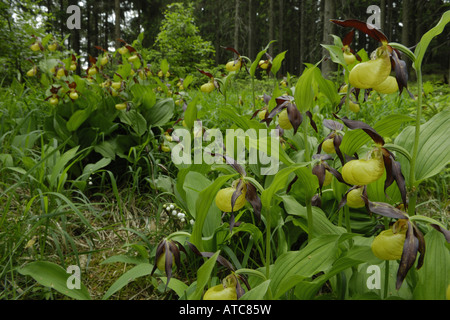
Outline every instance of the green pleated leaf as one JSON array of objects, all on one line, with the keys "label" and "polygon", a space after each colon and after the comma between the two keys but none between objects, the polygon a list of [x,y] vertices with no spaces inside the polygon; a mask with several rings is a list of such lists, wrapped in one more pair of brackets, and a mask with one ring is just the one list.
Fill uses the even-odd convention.
[{"label": "green pleated leaf", "polygon": [[[171,278],[169,284],[168,282],[167,287],[174,291],[179,297],[183,297],[187,290],[188,290],[188,286],[183,282],[175,278]],[[160,278],[165,285],[167,282],[167,277],[160,277]]]},{"label": "green pleated leaf", "polygon": [[296,105],[300,112],[305,112],[309,110],[313,107],[314,99],[314,95],[315,95],[312,84],[313,84],[314,70],[317,67],[311,66],[304,71],[298,80],[295,89],[294,96]]},{"label": "green pleated leaf", "polygon": [[155,105],[156,101],[156,95],[153,91],[151,87],[147,86],[147,87],[137,83],[130,88],[130,90],[133,96],[133,102],[135,106],[140,106],[141,104],[144,109],[152,108]]},{"label": "green pleated leaf", "polygon": [[419,43],[418,43],[414,52],[416,59],[414,65],[416,70],[420,70],[424,56],[427,49],[432,39],[441,33],[442,33],[445,27],[450,21],[450,10],[447,10],[442,16],[438,24],[423,35]]},{"label": "green pleated leaf", "polygon": [[[432,118],[427,122],[421,126],[420,131],[418,151],[415,168],[415,187],[423,181],[441,172],[450,161],[450,141],[448,138],[448,133],[450,129],[450,111],[443,111]],[[396,144],[407,150],[412,156],[413,152],[415,131],[415,127],[409,126],[404,129],[395,140]],[[399,152],[397,159],[400,163],[405,176],[406,184],[409,185],[409,175],[410,165],[408,160]]]},{"label": "green pleated leaf", "polygon": [[56,264],[44,261],[31,262],[17,271],[21,274],[30,276],[43,286],[51,288],[71,298],[79,300],[92,300],[87,289],[81,282],[80,284],[80,289],[75,288],[71,289],[68,288],[68,281],[72,274],[67,272],[63,268]]},{"label": "green pleated leaf", "polygon": [[147,122],[140,112],[134,109],[131,110],[127,112],[123,112],[119,113],[119,117],[122,123],[129,125],[138,136],[142,136],[147,130]]},{"label": "green pleated leaf", "polygon": [[146,259],[141,258],[143,257],[134,257],[126,255],[114,255],[116,256],[112,256],[104,260],[100,263],[101,265],[105,264],[116,263],[116,262],[129,264],[133,264],[137,265],[138,264],[145,263]]},{"label": "green pleated leaf", "polygon": [[97,153],[101,154],[103,157],[115,160],[117,147],[118,149],[117,139],[112,139],[114,140],[106,140],[95,146],[94,149]]},{"label": "green pleated leaf", "polygon": [[333,45],[321,44],[321,46],[328,50],[331,60],[336,63],[343,65],[341,66],[346,66],[342,50],[342,46]]},{"label": "green pleated leaf", "polygon": [[411,155],[407,150],[400,146],[393,144],[389,143],[391,144],[385,144],[383,147],[388,150],[392,152],[400,153],[401,154],[410,162],[412,157],[411,156]]},{"label": "green pleated leaf", "polygon": [[211,272],[212,272],[215,266],[216,261],[219,255],[220,251],[216,251],[214,255],[209,258],[197,271],[197,277],[196,288],[195,292],[191,295],[189,296],[189,300],[201,300],[202,298],[204,289],[208,282],[211,276]]},{"label": "green pleated leaf", "polygon": [[276,56],[273,60],[272,64],[271,71],[274,75],[276,75],[281,66],[282,63],[285,58],[285,55],[287,51],[284,51]]},{"label": "green pleated leaf", "polygon": [[397,186],[396,182],[389,186],[385,192],[384,188],[384,184],[386,179],[386,172],[384,172],[381,178],[374,182],[367,185],[367,193],[368,197],[371,201],[380,202],[386,202],[393,205],[401,202],[401,195],[398,187]]},{"label": "green pleated leaf", "polygon": [[426,252],[423,266],[417,271],[418,277],[418,282],[415,288],[414,294],[414,298],[420,300],[445,300],[447,287],[450,282],[450,252],[444,243],[446,242],[444,236],[439,232],[433,229],[425,235]]},{"label": "green pleated leaf", "polygon": [[144,117],[150,125],[155,126],[161,126],[165,124],[172,118],[174,111],[175,106],[173,98],[168,98],[159,101],[151,108],[142,112]]},{"label": "green pleated leaf", "polygon": [[[192,172],[187,173],[185,181],[183,186],[186,196],[186,203],[190,213],[193,218],[197,220],[197,211],[196,203],[199,197],[201,192],[206,188],[211,185],[211,181],[204,176],[206,175],[194,171],[190,171]],[[211,236],[220,224],[221,222],[221,213],[219,209],[215,206],[209,206],[206,216],[203,223],[202,234],[203,236],[207,237]]]},{"label": "green pleated leaf", "polygon": [[389,45],[394,48],[398,50],[407,55],[408,58],[414,63],[416,59],[416,57],[412,51],[407,47],[402,44],[394,42],[390,42]]},{"label": "green pleated leaf", "polygon": [[[346,132],[343,138],[340,146],[340,150],[344,153],[348,155],[352,155],[360,149],[364,145],[372,140],[369,135],[362,130],[358,129],[354,130],[350,130]],[[378,121],[373,127],[376,132],[383,137],[389,137],[397,133],[401,125],[407,122],[410,122],[414,120],[413,118],[408,116],[402,115],[391,115]]]},{"label": "green pleated leaf", "polygon": [[311,179],[306,179],[308,177],[307,173],[303,171],[307,164],[308,163],[301,163],[297,164],[294,164],[281,170],[275,175],[273,180],[269,187],[262,192],[261,196],[261,200],[263,207],[270,208],[271,206],[271,202],[274,196],[278,191],[287,186],[289,182],[288,179],[291,174],[298,169],[302,176],[306,178],[300,181],[304,181],[307,185],[305,190],[311,190],[314,188],[313,194],[318,187],[318,181],[316,177],[311,173]]},{"label": "green pleated leaf", "polygon": [[301,184],[301,190],[305,198],[305,199],[310,198],[311,198],[315,195],[317,190],[319,187],[319,182],[317,178],[317,176],[312,173],[312,169],[308,167],[301,167],[295,171],[295,175],[296,174],[298,178],[297,183]]},{"label": "green pleated leaf", "polygon": [[196,202],[195,209],[195,213],[196,217],[195,222],[192,233],[190,238],[190,242],[194,244],[200,251],[203,251],[202,238],[202,232],[205,221],[211,205],[214,200],[217,193],[224,184],[230,179],[236,176],[236,174],[232,174],[219,177],[207,187],[198,194],[198,198]]},{"label": "green pleated leaf", "polygon": [[92,112],[92,108],[88,106],[88,108],[75,111],[67,122],[66,126],[69,131],[75,131],[88,119]]},{"label": "green pleated leaf", "polygon": [[184,120],[186,125],[189,130],[194,126],[194,123],[197,119],[197,111],[198,113],[197,104],[200,96],[196,96],[192,101],[188,103],[186,110],[184,114]]},{"label": "green pleated leaf", "polygon": [[252,120],[246,115],[241,115],[235,110],[231,108],[227,107],[228,108],[221,108],[218,110],[218,114],[219,114],[221,118],[232,120],[238,127],[243,129],[244,130],[253,129],[257,130],[262,129],[267,129],[266,125],[257,121]]},{"label": "green pleated leaf", "polygon": [[328,280],[332,277],[345,270],[355,266],[361,263],[362,261],[358,259],[353,259],[346,257],[342,257],[334,262],[332,267],[330,270],[311,281],[304,281],[299,283],[296,287],[295,294],[298,299],[305,300],[312,300],[319,290],[325,283]]},{"label": "green pleated leaf", "polygon": [[253,288],[249,291],[239,298],[239,300],[264,300],[265,294],[266,294],[270,284],[271,280],[267,280]]},{"label": "green pleated leaf", "polygon": [[338,94],[334,84],[332,81],[324,78],[319,68],[314,68],[314,81],[318,84],[320,92],[324,94],[332,104],[333,107],[338,104],[339,104],[340,98],[339,94]]},{"label": "green pleated leaf", "polygon": [[160,66],[161,70],[164,75],[168,72],[169,68],[169,64],[167,60],[165,59],[164,58],[161,62]]},{"label": "green pleated leaf", "polygon": [[271,283],[270,286],[275,299],[279,297],[292,287],[291,283],[285,279],[297,282],[301,281],[301,277],[310,277],[321,271],[325,271],[331,267],[338,251],[338,247],[336,244],[340,236],[338,235],[324,235],[315,238],[305,247],[298,251],[290,251],[280,256],[275,262],[270,274]]},{"label": "green pleated leaf", "polygon": [[256,76],[255,75],[256,70],[262,57],[267,51],[271,43],[276,42],[276,40],[272,40],[266,47],[266,48],[258,53],[250,68],[249,72],[252,77]]},{"label": "green pleated leaf", "polygon": [[[395,286],[396,282],[396,271],[398,267],[398,262],[394,260],[389,261],[389,276],[387,293],[388,291],[388,296],[384,298],[384,290],[386,271],[386,261],[380,262],[382,260],[366,262],[365,257],[353,256],[353,258],[363,262],[356,267],[349,281],[349,293],[352,300],[367,300],[372,295],[374,296],[369,299],[400,299],[413,300],[412,289],[406,280],[398,291]],[[379,259],[374,257],[369,246],[368,249],[374,258],[375,259]]]},{"label": "green pleated leaf", "polygon": [[115,293],[131,282],[140,277],[149,275],[152,273],[153,265],[148,263],[142,263],[137,265],[125,273],[114,282],[102,298],[104,301],[110,297]]},{"label": "green pleated leaf", "polygon": [[88,176],[94,173],[100,169],[105,167],[110,164],[111,160],[110,158],[103,158],[101,159],[95,163],[91,163],[86,165],[83,170],[83,175],[82,173],[83,180],[87,179]]},{"label": "green pleated leaf", "polygon": [[[319,236],[325,234],[343,234],[346,230],[331,223],[325,214],[320,208],[316,207],[312,207],[312,211],[314,219],[314,237]],[[282,196],[284,207],[287,213],[292,216],[292,219],[297,219],[301,220],[301,225],[307,225],[307,212],[306,207],[302,206],[295,198],[289,195],[285,195],[287,196]],[[308,231],[306,226],[305,232]]]},{"label": "green pleated leaf", "polygon": [[53,128],[57,134],[59,136],[64,140],[68,139],[70,137],[70,133],[67,127],[67,123],[66,120],[59,115],[57,114],[55,114],[53,120]]},{"label": "green pleated leaf", "polygon": [[194,79],[194,77],[190,74],[188,75],[184,78],[184,79],[182,83],[184,88],[187,89]]},{"label": "green pleated leaf", "polygon": [[52,168],[52,172],[49,180],[50,184],[50,188],[51,187],[55,186],[58,178],[61,179],[63,175],[62,174],[63,171],[66,166],[70,160],[74,158],[79,148],[79,146],[78,146],[69,150],[60,156]]},{"label": "green pleated leaf", "polygon": [[118,67],[114,75],[113,80],[116,81],[122,81],[122,79],[125,79],[130,75],[132,67],[131,64],[127,63],[122,64],[118,65]]}]

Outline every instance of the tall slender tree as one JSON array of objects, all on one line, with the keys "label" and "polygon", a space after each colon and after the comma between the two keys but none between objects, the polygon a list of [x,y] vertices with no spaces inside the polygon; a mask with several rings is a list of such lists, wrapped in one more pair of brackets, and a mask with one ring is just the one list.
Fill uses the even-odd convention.
[{"label": "tall slender tree", "polygon": [[[410,45],[410,40],[413,35],[416,35],[413,33],[410,37],[411,30],[410,25],[411,27],[411,12],[413,12],[411,5],[412,5],[414,1],[412,0],[402,0],[402,24],[401,41],[403,45],[408,46]],[[410,74],[411,64],[410,60],[406,61],[408,70],[408,74],[409,72]]]},{"label": "tall slender tree", "polygon": [[305,0],[299,0],[300,4],[300,8],[299,12],[300,18],[300,32],[299,59],[300,67],[299,72],[300,74],[303,70],[303,65],[305,61],[305,57],[306,37],[306,13]]},{"label": "tall slender tree", "polygon": [[410,44],[409,37],[411,31],[410,28],[410,24],[411,6],[413,2],[413,0],[402,0],[402,27],[401,40],[403,44],[407,46]]},{"label": "tall slender tree", "polygon": [[381,0],[380,5],[380,11],[381,9],[380,16],[380,27],[383,32],[385,32],[386,28],[386,0]]},{"label": "tall slender tree", "polygon": [[[331,34],[334,34],[334,24],[330,23],[330,19],[334,18],[336,14],[335,1],[333,0],[324,0],[324,11],[323,26],[323,30],[322,43],[327,44],[332,43],[329,41],[332,41]],[[329,57],[327,50],[323,49],[323,53],[326,57],[322,63],[322,72],[325,76],[329,76],[334,69],[334,65],[335,65]]]},{"label": "tall slender tree", "polygon": [[278,46],[279,50],[283,50],[284,52],[283,33],[284,35],[283,25],[285,12],[284,14],[284,4],[283,0],[279,0],[278,5],[278,40]]},{"label": "tall slender tree", "polygon": [[240,9],[240,0],[235,0],[235,6],[234,25],[234,48],[237,50],[239,50],[239,31],[240,19],[239,15]]},{"label": "tall slender tree", "polygon": [[115,20],[115,34],[114,34],[116,41],[116,48],[119,48],[121,44],[120,43],[117,39],[119,39],[121,38],[120,25],[120,17],[121,13],[120,8],[120,0],[115,0],[114,4],[115,4],[114,8]]},{"label": "tall slender tree", "polygon": [[248,50],[247,54],[251,59],[254,55],[254,44],[253,40],[254,20],[254,15],[253,0],[249,0],[248,3],[248,29],[247,27],[248,33]]},{"label": "tall slender tree", "polygon": [[[269,10],[268,14],[269,18],[269,41],[274,40],[274,0],[270,0],[269,3]],[[273,46],[270,46],[269,49],[269,53],[272,57],[273,55]]]}]

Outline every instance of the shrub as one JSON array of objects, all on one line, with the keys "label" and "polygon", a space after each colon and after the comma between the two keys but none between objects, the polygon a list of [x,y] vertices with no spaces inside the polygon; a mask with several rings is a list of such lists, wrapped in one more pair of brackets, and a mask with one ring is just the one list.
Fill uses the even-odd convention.
[{"label": "shrub", "polygon": [[171,3],[165,12],[165,18],[162,22],[160,31],[155,42],[156,50],[151,50],[149,54],[152,61],[166,59],[175,73],[181,76],[185,76],[190,73],[194,72],[197,68],[202,69],[211,67],[212,65],[215,52],[214,48],[210,42],[203,40],[199,33],[199,29],[195,24],[192,3],[187,6],[181,3]]}]

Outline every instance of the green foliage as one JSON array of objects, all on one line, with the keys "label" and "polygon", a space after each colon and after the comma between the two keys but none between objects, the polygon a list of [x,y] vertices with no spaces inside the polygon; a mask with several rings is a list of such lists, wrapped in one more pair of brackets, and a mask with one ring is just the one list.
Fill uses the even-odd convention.
[{"label": "green foliage", "polygon": [[111,286],[108,290],[104,295],[102,299],[106,300],[112,296],[115,293],[131,282],[140,277],[147,276],[152,272],[153,265],[146,263],[139,263],[131,269],[125,273],[115,282]]},{"label": "green foliage", "polygon": [[[231,274],[238,278],[244,299],[443,299],[449,279],[448,219],[443,213],[447,207],[449,147],[445,137],[449,127],[449,109],[444,105],[448,98],[448,90],[430,82],[426,85],[424,95],[427,113],[424,120],[412,107],[415,102],[407,93],[383,94],[361,90],[355,96],[350,90],[338,93],[338,87],[349,79],[342,75],[335,81],[324,79],[317,65],[308,65],[299,78],[288,76],[285,85],[278,84],[278,78],[257,81],[258,63],[271,44],[257,54],[255,60],[241,56],[249,68],[251,87],[243,69],[223,74],[214,71],[214,90],[208,93],[192,88],[192,83],[204,81],[207,75],[194,72],[212,51],[204,48],[190,63],[181,47],[163,48],[164,44],[203,46],[192,19],[192,7],[176,3],[169,7],[158,41],[162,55],[145,55],[142,47],[143,33],[127,48],[127,52],[105,52],[90,61],[88,69],[79,76],[69,68],[78,58],[66,50],[50,52],[46,49],[32,56],[38,71],[23,84],[15,80],[0,92],[0,253],[2,298],[53,297],[54,290],[72,299],[115,299],[141,282],[145,287],[138,293],[148,292],[167,299],[202,299],[205,290]],[[168,151],[179,145],[174,130],[183,128],[191,134],[182,137],[190,145],[194,142],[200,145],[188,156],[205,155],[211,142],[208,129],[225,134],[229,128],[249,134],[232,140],[241,143],[246,157],[254,147],[258,152],[257,162],[224,162],[174,165]],[[364,187],[365,207],[349,208],[345,197],[352,186],[343,180],[341,167],[353,157],[361,159],[383,153],[385,169],[380,179]],[[379,260],[370,247],[379,230],[406,223],[410,229],[400,262]],[[68,275],[61,266],[86,263],[85,271],[100,268],[114,274],[102,288],[85,282],[81,291],[67,291]],[[441,211],[407,215],[402,203],[405,195],[409,201],[417,190],[425,194],[431,187],[445,200],[435,199]],[[240,186],[247,199],[243,207],[235,212],[221,212],[214,201],[219,189]],[[260,129],[275,130],[279,125],[279,111],[289,107],[289,122],[301,120],[297,131],[286,129],[271,140]],[[171,245],[169,258],[182,261],[173,270],[155,271],[161,240]],[[368,288],[368,266],[379,266],[382,289]],[[335,36],[335,46],[326,46],[332,55],[332,60],[348,71],[340,52],[341,40]],[[272,156],[280,167],[273,175],[260,173],[266,164],[264,156]],[[336,143],[340,154],[323,151],[322,140],[342,136]],[[101,246],[108,231],[119,240],[109,248],[109,259]],[[281,51],[272,61],[272,78],[280,69],[287,51]],[[414,114],[419,125],[418,153],[414,155]],[[360,113],[352,112],[345,103],[350,97],[360,104]],[[321,185],[321,169],[332,174],[331,183]],[[193,129],[197,119],[203,122],[202,140]],[[414,209],[431,201],[420,198],[408,203]],[[413,184],[405,174],[415,159]],[[217,153],[238,150],[234,148],[213,150]],[[183,32],[191,32],[196,40],[190,39]],[[100,60],[107,55],[109,61],[103,65]],[[77,99],[69,98],[72,92],[77,92]],[[68,71],[58,76],[58,68]],[[49,100],[56,97],[58,102],[52,105]],[[260,117],[263,111],[272,117]]]},{"label": "green foliage", "polygon": [[24,1],[19,7],[5,2],[0,3],[0,14],[2,18],[0,21],[0,41],[6,45],[2,45],[0,49],[0,84],[4,85],[8,85],[12,83],[13,79],[17,79],[22,80],[26,73],[31,67],[31,63],[25,59],[32,56],[28,47],[36,40],[32,36],[39,37],[45,33],[44,24],[37,27],[29,22],[34,20],[37,15],[41,15],[44,19],[48,16],[42,9],[30,1]]},{"label": "green foliage", "polygon": [[[414,170],[415,174],[415,186],[441,172],[450,162],[450,144],[446,137],[450,123],[450,111],[443,111],[432,118],[421,126],[421,133],[419,143],[419,151],[417,155],[417,159],[416,166]],[[414,138],[414,127],[411,126],[404,129],[395,140],[395,143],[401,146],[407,150],[412,155]],[[410,163],[404,155],[398,156],[403,168],[409,173]],[[407,184],[409,182],[408,176],[406,177]]]},{"label": "green foliage", "polygon": [[417,46],[414,52],[415,60],[413,61],[415,69],[417,70],[421,69],[423,60],[428,47],[433,38],[437,36],[442,33],[445,27],[450,21],[450,11],[446,11],[442,16],[437,25],[424,34]]},{"label": "green foliage", "polygon": [[80,288],[74,288],[72,289],[68,288],[67,284],[69,280],[70,273],[68,273],[61,267],[53,263],[43,261],[39,261],[28,264],[19,270],[19,274],[32,276],[35,280],[44,286],[54,289],[67,296],[74,299],[83,300],[92,300],[87,289],[81,282],[80,284]]},{"label": "green foliage", "polygon": [[443,300],[446,292],[449,281],[450,259],[450,253],[444,242],[440,233],[435,230],[430,230],[430,232],[426,234],[426,249],[429,254],[428,259],[425,260],[423,268],[417,271],[419,279],[414,291],[414,298],[421,300]]},{"label": "green foliage", "polygon": [[183,77],[195,72],[198,69],[206,69],[211,67],[215,51],[213,46],[209,41],[203,40],[195,23],[194,18],[194,9],[192,3],[185,5],[182,3],[170,3],[164,13],[165,18],[162,22],[159,33],[156,39],[155,44],[157,51],[151,51],[150,56],[157,61],[160,59],[166,59],[176,73]]}]

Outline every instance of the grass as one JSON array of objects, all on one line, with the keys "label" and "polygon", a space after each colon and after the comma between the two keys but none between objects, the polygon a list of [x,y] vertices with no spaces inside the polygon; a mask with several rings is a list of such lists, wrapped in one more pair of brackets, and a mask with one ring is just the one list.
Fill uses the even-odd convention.
[{"label": "grass", "polygon": [[[160,240],[168,219],[164,216],[156,222],[157,210],[152,198],[143,199],[126,189],[121,189],[120,194],[123,210],[119,210],[114,194],[107,194],[93,202],[84,202],[74,197],[72,204],[76,206],[88,220],[90,231],[69,208],[59,207],[60,216],[55,211],[48,213],[52,217],[45,223],[39,222],[47,219],[42,217],[41,208],[32,209],[23,214],[27,209],[23,201],[11,201],[5,223],[7,229],[0,239],[2,250],[2,263],[7,267],[2,271],[1,285],[4,290],[1,294],[2,299],[28,299],[38,298],[35,290],[39,285],[22,277],[13,275],[15,270],[26,263],[38,259],[54,262],[64,267],[75,264],[81,266],[83,283],[88,287],[93,298],[100,299],[107,290],[130,266],[125,264],[101,264],[109,257],[122,254],[137,256],[136,246],[142,246],[151,251]],[[138,281],[115,295],[112,299],[126,298],[155,298],[153,291],[153,284],[147,280]],[[21,198],[27,198],[29,195],[18,192]],[[65,298],[53,292],[53,298]],[[2,212],[7,209],[2,207]]]},{"label": "grass", "polygon": [[426,181],[420,185],[419,194],[419,204],[417,207],[418,214],[430,217],[441,221],[446,226],[450,221],[450,201],[448,195],[449,191],[450,173],[450,167],[446,167],[448,168],[432,179]]},{"label": "grass", "polygon": [[[174,201],[171,194],[152,188],[151,183],[160,174],[175,177],[171,167],[163,162],[164,158],[149,160],[145,162],[137,161],[128,167],[127,174],[104,171],[93,176],[92,185],[82,192],[69,183],[60,191],[46,189],[47,164],[43,161],[33,171],[26,167],[26,156],[39,163],[43,142],[39,137],[33,146],[14,145],[15,138],[22,134],[24,139],[31,138],[34,130],[40,129],[39,117],[29,122],[22,121],[20,126],[14,126],[18,119],[25,119],[27,114],[40,113],[34,102],[29,104],[20,96],[15,99],[10,98],[7,104],[3,104],[0,121],[2,125],[0,140],[2,154],[12,154],[16,170],[6,169],[6,156],[0,157],[0,263],[3,267],[0,273],[0,299],[67,299],[63,295],[41,286],[30,278],[21,276],[16,270],[30,261],[39,260],[52,261],[63,266],[77,264],[81,266],[83,283],[88,287],[92,298],[100,299],[116,280],[134,265],[123,263],[102,263],[111,256],[122,255],[153,261],[155,247],[164,236],[187,225],[176,225],[162,211],[162,204]],[[432,217],[447,225],[449,221],[449,209],[448,190],[450,174],[448,169],[419,186],[418,213]],[[402,100],[394,95],[387,97],[375,95],[365,102],[356,118],[372,123],[390,114],[413,114],[413,102],[407,98]],[[136,299],[175,299],[173,292],[164,292],[161,282],[149,277],[135,279],[109,299],[131,300]],[[220,123],[224,127],[231,126],[233,122],[225,123],[216,110],[224,105],[223,95],[215,94],[203,95],[200,105],[199,118],[205,120],[205,126],[213,127]],[[244,79],[232,84],[227,99],[228,104],[247,114],[251,114],[252,94]],[[449,92],[447,87],[436,85],[425,101],[426,107],[425,117],[429,118],[443,108],[448,108]],[[274,82],[270,79],[256,83],[258,96],[272,91]],[[187,283],[196,275],[180,274],[181,280]],[[191,99],[202,93],[193,89],[189,94]],[[259,99],[255,109],[264,106]],[[243,248],[238,247],[239,252],[249,255]],[[5,89],[0,96],[5,96],[9,93]],[[27,169],[28,177],[22,179]],[[414,84],[410,89],[414,93]]]}]

